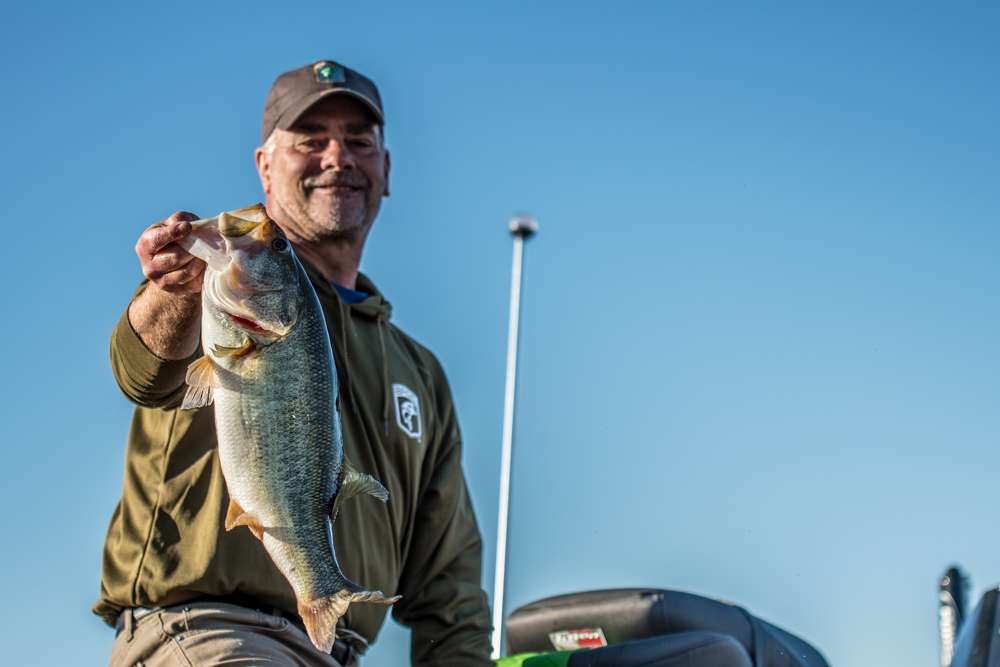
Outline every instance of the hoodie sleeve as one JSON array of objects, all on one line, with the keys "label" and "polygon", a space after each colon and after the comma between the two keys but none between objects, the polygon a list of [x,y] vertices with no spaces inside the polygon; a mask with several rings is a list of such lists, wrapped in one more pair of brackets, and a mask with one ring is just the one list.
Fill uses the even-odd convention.
[{"label": "hoodie sleeve", "polygon": [[423,491],[413,532],[414,538],[403,568],[399,591],[404,597],[392,607],[394,619],[411,628],[411,660],[415,667],[434,665],[470,667],[493,664],[489,657],[491,622],[486,596],[481,587],[481,556],[482,542],[461,465],[461,439],[444,373],[439,373],[436,388],[442,404],[443,446],[438,450],[429,481]]},{"label": "hoodie sleeve", "polygon": [[[110,362],[114,377],[123,394],[133,403],[142,407],[175,407],[180,404],[184,393],[186,369],[200,354],[200,350],[185,360],[164,360],[152,353],[134,330],[128,318],[127,306],[112,333],[110,344]],[[144,282],[136,292],[137,296],[146,287]]]}]

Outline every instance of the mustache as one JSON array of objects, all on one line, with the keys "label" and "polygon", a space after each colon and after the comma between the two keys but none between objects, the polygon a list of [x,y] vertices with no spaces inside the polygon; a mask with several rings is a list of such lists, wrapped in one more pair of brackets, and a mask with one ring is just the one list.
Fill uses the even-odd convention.
[{"label": "mustache", "polygon": [[306,188],[327,187],[343,187],[362,188],[366,189],[370,186],[369,179],[363,174],[355,172],[332,172],[332,171],[305,178],[301,181]]}]

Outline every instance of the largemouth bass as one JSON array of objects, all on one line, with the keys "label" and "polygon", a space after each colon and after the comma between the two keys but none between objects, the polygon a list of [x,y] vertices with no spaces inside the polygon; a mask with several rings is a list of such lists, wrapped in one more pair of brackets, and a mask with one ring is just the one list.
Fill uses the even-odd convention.
[{"label": "largemouth bass", "polygon": [[261,543],[296,595],[299,614],[315,647],[329,654],[338,622],[351,602],[364,601],[391,604],[400,598],[368,590],[344,577],[334,551],[332,525],[341,503],[353,496],[366,494],[387,502],[389,492],[373,477],[353,470],[345,460],[337,398],[338,386],[330,340],[318,297],[285,237],[260,204],[192,223],[193,231],[180,245],[207,263],[202,292],[202,346],[207,353],[189,367],[183,408],[197,408],[214,402],[219,457],[231,500],[225,521],[226,530],[245,525]]}]

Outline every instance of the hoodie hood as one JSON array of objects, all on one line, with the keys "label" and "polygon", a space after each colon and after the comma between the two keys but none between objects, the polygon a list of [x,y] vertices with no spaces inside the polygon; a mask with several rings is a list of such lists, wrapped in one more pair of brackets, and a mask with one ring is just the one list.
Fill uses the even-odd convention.
[{"label": "hoodie hood", "polygon": [[[391,319],[392,307],[375,285],[365,274],[359,272],[355,289],[371,295],[359,304],[343,304],[360,315],[370,318],[379,318],[387,323]],[[318,294],[327,299],[341,300],[335,288],[329,283],[318,269],[300,257],[299,260],[305,270]]]},{"label": "hoodie hood", "polygon": [[387,301],[378,289],[370,279],[362,273],[359,272],[355,289],[369,294],[370,296],[363,301],[359,303],[351,305],[351,308],[360,314],[368,317],[381,319],[380,320],[386,322],[391,320],[392,308],[391,303]]}]

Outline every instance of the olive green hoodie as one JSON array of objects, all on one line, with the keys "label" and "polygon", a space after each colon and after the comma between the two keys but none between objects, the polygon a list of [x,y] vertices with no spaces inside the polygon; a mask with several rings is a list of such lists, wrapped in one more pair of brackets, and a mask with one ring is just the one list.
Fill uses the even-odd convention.
[{"label": "olive green hoodie", "polygon": [[[366,587],[404,596],[391,608],[395,619],[411,628],[413,665],[489,665],[489,611],[481,583],[481,540],[462,471],[460,433],[446,377],[435,356],[389,322],[391,306],[364,275],[359,275],[357,288],[371,295],[359,304],[346,305],[313,267],[305,264],[328,320],[340,384],[345,452],[354,467],[379,479],[391,493],[387,504],[362,498],[344,505],[334,527],[335,547],[345,575]],[[223,530],[229,498],[217,455],[212,406],[192,411],[180,411],[186,368],[201,352],[184,361],[163,361],[148,350],[131,327],[125,311],[112,334],[110,355],[114,376],[127,398],[137,405],[128,436],[122,496],[112,516],[105,543],[100,597],[93,610],[112,625],[124,607],[170,606],[204,596],[239,596],[294,614],[297,606],[292,590],[249,530]],[[382,604],[351,604],[343,624],[373,642],[388,612]]]}]

